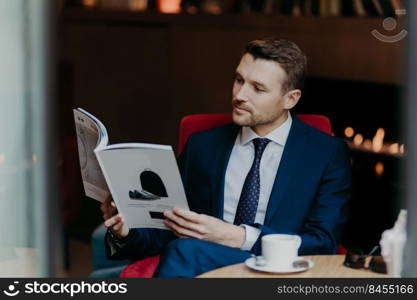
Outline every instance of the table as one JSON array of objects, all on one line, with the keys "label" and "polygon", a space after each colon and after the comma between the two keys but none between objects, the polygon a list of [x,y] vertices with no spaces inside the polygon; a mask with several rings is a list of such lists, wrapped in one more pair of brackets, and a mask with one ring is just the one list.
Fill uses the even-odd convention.
[{"label": "table", "polygon": [[[313,260],[314,264],[314,267],[306,271],[298,273],[293,273],[281,274],[261,272],[256,271],[249,268],[243,263],[228,266],[217,269],[200,275],[199,278],[292,278],[296,277],[299,278],[305,277],[312,278],[316,277],[321,278],[326,277],[328,278],[333,277],[342,278],[340,277],[351,278],[377,278],[390,277],[386,274],[376,273],[366,269],[354,269],[343,266],[343,262],[345,257],[344,255],[315,255],[313,256],[302,256],[305,258]],[[368,264],[371,258],[366,259]]]}]

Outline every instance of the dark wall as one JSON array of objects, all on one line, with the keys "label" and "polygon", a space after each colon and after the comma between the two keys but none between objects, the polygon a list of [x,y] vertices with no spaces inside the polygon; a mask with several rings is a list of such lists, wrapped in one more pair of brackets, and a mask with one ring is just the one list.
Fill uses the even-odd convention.
[{"label": "dark wall", "polygon": [[402,124],[400,116],[403,109],[401,98],[403,89],[400,85],[336,79],[311,77],[307,78],[303,95],[294,112],[303,113],[314,113],[323,114],[327,116],[331,119],[335,136],[344,137],[344,129],[349,126],[364,135],[364,138],[372,139],[378,128],[384,128],[386,133],[385,140],[392,142],[397,142],[404,143],[404,138]]},{"label": "dark wall", "polygon": [[[113,142],[128,141],[166,143],[176,145],[178,122],[184,115],[195,113],[229,112],[233,73],[244,45],[255,38],[274,35],[293,40],[305,51],[309,59],[309,76],[314,77],[385,83],[395,83],[401,80],[399,72],[401,44],[381,43],[370,35],[370,29],[380,26],[380,20],[332,18],[306,18],[250,16],[207,16],[155,15],[149,14],[68,12],[62,16],[61,37],[61,58],[73,67],[73,84],[74,106],[81,106],[95,114],[108,126],[110,137]],[[307,92],[301,104],[306,103],[305,110],[334,114],[327,102],[331,98],[341,98],[348,95],[344,86],[333,83],[328,92],[314,89],[315,81],[307,85]],[[362,102],[365,95],[355,95],[352,100]],[[315,103],[324,103],[319,106],[311,105],[313,98]],[[376,106],[380,99],[372,99]],[[326,97],[324,102],[317,95]],[[362,47],[346,47],[355,44]],[[388,63],[383,60],[390,56]]]}]

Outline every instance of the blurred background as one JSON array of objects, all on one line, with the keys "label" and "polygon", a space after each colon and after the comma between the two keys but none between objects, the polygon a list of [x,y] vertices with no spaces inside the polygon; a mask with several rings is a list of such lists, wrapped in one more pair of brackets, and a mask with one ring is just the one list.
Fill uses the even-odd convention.
[{"label": "blurred background", "polygon": [[[177,145],[179,120],[185,115],[199,113],[226,113],[231,111],[230,101],[234,72],[246,43],[259,37],[276,36],[296,42],[308,57],[308,75],[303,95],[294,113],[323,114],[330,118],[335,136],[345,139],[351,148],[354,186],[349,220],[341,243],[347,248],[361,248],[365,253],[378,244],[383,230],[392,227],[401,208],[405,208],[404,174],[407,132],[403,121],[407,107],[404,100],[406,81],[406,1],[399,0],[179,0],[62,0],[48,6],[52,21],[44,34],[51,36],[52,51],[49,77],[53,82],[52,101],[46,104],[55,119],[50,123],[56,130],[54,141],[58,164],[56,172],[56,194],[61,196],[59,204],[59,242],[61,255],[57,259],[61,276],[87,276],[93,271],[92,232],[103,223],[99,203],[84,196],[80,173],[72,108],[81,107],[97,116],[107,127],[111,143],[122,142],[146,142]],[[23,16],[29,12],[23,8]]]}]

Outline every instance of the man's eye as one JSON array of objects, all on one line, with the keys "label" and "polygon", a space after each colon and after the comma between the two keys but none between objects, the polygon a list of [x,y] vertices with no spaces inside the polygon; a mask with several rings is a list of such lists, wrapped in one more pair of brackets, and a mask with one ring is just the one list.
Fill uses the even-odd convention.
[{"label": "man's eye", "polygon": [[237,83],[242,84],[243,83],[243,79],[238,77],[236,77],[235,80]]},{"label": "man's eye", "polygon": [[265,92],[264,91],[264,90],[256,86],[254,88],[257,93]]}]

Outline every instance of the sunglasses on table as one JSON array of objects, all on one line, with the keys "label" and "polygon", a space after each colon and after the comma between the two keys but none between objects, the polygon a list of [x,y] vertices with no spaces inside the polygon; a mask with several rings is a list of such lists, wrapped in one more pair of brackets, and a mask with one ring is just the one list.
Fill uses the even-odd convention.
[{"label": "sunglasses on table", "polygon": [[368,269],[374,272],[378,273],[382,273],[386,274],[387,272],[386,265],[382,257],[383,256],[372,256],[372,258],[367,266],[365,266],[367,257],[371,256],[375,252],[379,249],[379,246],[375,246],[368,255],[364,254],[361,249],[349,249],[345,255],[345,259],[343,264],[348,267],[356,269],[362,269],[360,268]]}]

